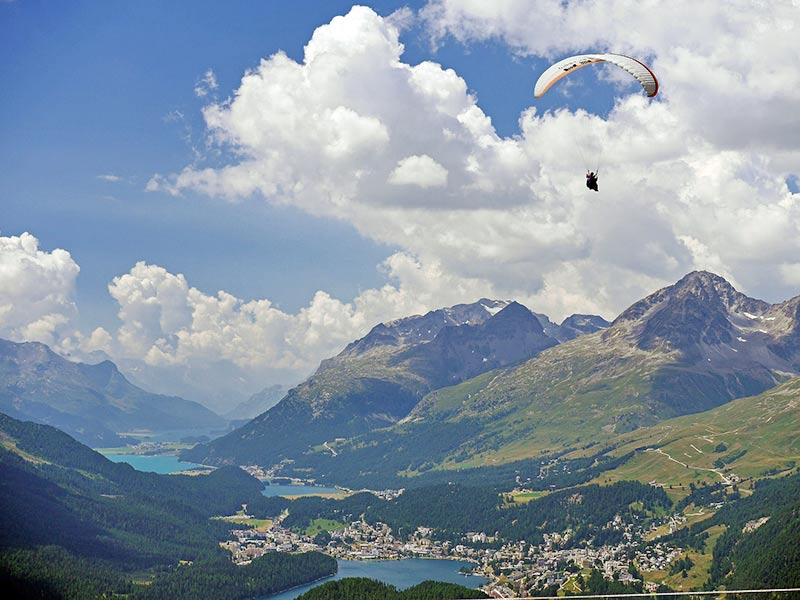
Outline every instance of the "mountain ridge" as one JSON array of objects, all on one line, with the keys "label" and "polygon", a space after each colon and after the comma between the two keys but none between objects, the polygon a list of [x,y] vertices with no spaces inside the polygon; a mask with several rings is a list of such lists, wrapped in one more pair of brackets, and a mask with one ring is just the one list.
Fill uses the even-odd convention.
[{"label": "mountain ridge", "polygon": [[[459,407],[453,411],[437,405],[437,397],[423,399],[408,417],[424,417],[425,412],[443,410],[450,420],[483,412],[496,418],[526,411],[552,409],[557,398],[566,401],[582,396],[590,401],[587,408],[597,412],[604,389],[615,392],[614,402],[595,416],[601,418],[609,413],[613,416],[601,425],[613,431],[646,424],[653,419],[706,410],[734,398],[759,393],[779,383],[786,374],[800,374],[800,346],[789,343],[798,338],[798,319],[779,321],[775,314],[782,311],[797,316],[798,297],[775,305],[746,297],[721,278],[707,272],[692,272],[675,284],[657,291],[623,311],[608,329],[561,344],[513,369],[502,371],[485,387],[457,396],[448,403]],[[764,321],[773,323],[771,331],[759,328]],[[776,355],[770,348],[783,349],[783,356]],[[561,383],[571,386],[569,390],[558,391]],[[519,392],[529,388],[540,401],[529,394]],[[544,424],[549,417],[543,416],[538,420]]]},{"label": "mountain ridge", "polygon": [[[247,453],[261,461],[279,461],[338,438],[349,437],[392,425],[404,418],[423,396],[432,390],[459,382],[486,371],[518,362],[558,343],[556,339],[547,336],[537,315],[517,302],[483,299],[474,303],[459,305],[376,325],[366,336],[349,344],[335,357],[323,360],[314,375],[293,389],[274,407],[241,428],[218,440],[185,453],[186,457],[210,463],[243,461]],[[242,444],[249,449],[233,460],[231,450]]]},{"label": "mountain ridge", "polygon": [[[405,398],[406,403],[393,414],[379,413],[376,403],[369,407],[384,420],[362,428],[330,427],[315,439],[282,446],[280,453],[262,450],[275,442],[264,440],[265,432],[279,424],[289,428],[298,421],[289,419],[265,428],[263,421],[308,403],[317,418],[325,418],[331,399],[324,396],[330,388],[322,385],[314,392],[314,377],[302,385],[306,400],[290,397],[240,430],[187,454],[191,459],[215,462],[251,460],[260,464],[275,464],[286,458],[296,461],[292,468],[323,474],[330,483],[337,469],[351,472],[369,456],[375,461],[385,447],[385,458],[400,447],[413,469],[402,469],[412,476],[422,464],[425,469],[465,469],[566,452],[680,415],[702,412],[741,397],[756,395],[800,373],[800,296],[775,305],[745,296],[720,276],[698,270],[632,304],[605,329],[596,319],[574,316],[573,325],[597,330],[559,344],[545,332],[553,324],[520,305],[508,302],[500,312],[480,324],[443,328],[431,339],[421,344],[397,348],[398,334],[386,335],[391,328],[375,328],[370,345],[350,344],[348,352],[321,367],[319,374],[332,380],[339,376],[365,384],[359,391],[363,407],[380,397],[381,389],[366,386],[367,375],[386,386],[398,364],[408,367],[401,373],[419,386]],[[546,343],[517,352],[516,358],[485,364],[493,355],[470,338],[479,329],[484,342],[492,329],[501,330],[505,318],[515,322],[499,336],[506,344],[516,333]],[[353,404],[345,400],[337,408],[346,419]],[[425,448],[438,447],[436,457],[425,456]],[[450,438],[445,445],[431,437],[446,434]]]},{"label": "mountain ridge", "polygon": [[[551,347],[522,363],[491,371],[459,384],[430,392],[397,424],[382,432],[333,443],[336,456],[308,454],[298,461],[297,468],[310,468],[328,482],[335,481],[335,471],[353,473],[352,465],[369,460],[400,466],[390,455],[401,447],[406,464],[415,465],[414,469],[399,469],[409,475],[420,472],[418,468],[461,470],[568,452],[584,446],[604,443],[618,435],[677,416],[705,411],[740,397],[756,395],[800,373],[800,346],[798,340],[798,297],[774,305],[745,297],[722,278],[706,272],[695,272],[631,305],[609,328]],[[450,439],[445,447],[432,439],[446,431]],[[436,454],[425,458],[425,449],[436,446]]]},{"label": "mountain ridge", "polygon": [[94,365],[69,361],[55,353],[47,345],[37,342],[18,343],[0,339],[0,410],[12,416],[56,426],[90,445],[116,445],[125,441],[117,434],[135,429],[150,429],[154,430],[222,427],[226,424],[222,418],[200,404],[177,397],[150,393],[130,383],[112,361],[106,360]]}]

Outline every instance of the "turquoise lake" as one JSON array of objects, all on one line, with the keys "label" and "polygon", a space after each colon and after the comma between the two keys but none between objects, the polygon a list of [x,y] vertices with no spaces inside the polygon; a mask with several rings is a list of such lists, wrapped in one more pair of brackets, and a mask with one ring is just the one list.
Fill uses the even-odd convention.
[{"label": "turquoise lake", "polygon": [[[177,456],[171,455],[108,454],[103,455],[113,462],[124,462],[129,464],[138,471],[153,472],[161,474],[167,474],[179,472],[195,468],[201,465],[179,460]],[[335,488],[320,486],[292,485],[266,485],[262,492],[266,496],[285,496],[294,497],[324,493],[337,493],[341,491]]]},{"label": "turquoise lake", "polygon": [[323,583],[348,577],[365,577],[378,580],[401,589],[407,588],[427,580],[432,580],[459,584],[476,589],[490,580],[476,576],[465,576],[458,572],[460,568],[473,565],[466,562],[445,560],[405,559],[399,560],[352,561],[338,561],[338,573],[331,577],[275,595],[264,597],[260,600],[291,600],[312,588]]},{"label": "turquoise lake", "polygon": [[126,462],[138,471],[153,472],[163,474],[173,473],[195,468],[200,465],[192,463],[180,461],[177,456],[171,455],[157,455],[153,456],[130,454],[104,454],[105,457],[114,462]]}]

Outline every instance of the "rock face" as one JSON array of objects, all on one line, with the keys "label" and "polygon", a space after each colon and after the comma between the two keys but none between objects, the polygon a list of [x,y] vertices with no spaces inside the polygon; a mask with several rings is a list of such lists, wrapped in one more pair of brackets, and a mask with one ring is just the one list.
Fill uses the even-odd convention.
[{"label": "rock face", "polygon": [[0,339],[0,411],[19,419],[26,419],[55,426],[87,444],[96,446],[120,444],[118,433],[138,429],[159,430],[224,427],[225,420],[197,403],[180,398],[149,393],[130,383],[110,360],[94,365],[71,362],[56,354],[46,345],[39,343],[16,343]]},{"label": "rock face", "polygon": [[608,328],[559,345],[513,369],[502,372],[486,386],[473,385],[459,403],[456,390],[447,395],[448,403],[439,402],[440,395],[432,394],[419,403],[410,416],[418,420],[474,418],[514,426],[498,427],[498,435],[513,443],[521,437],[540,435],[543,446],[546,440],[571,440],[571,433],[619,433],[666,418],[708,410],[736,398],[761,393],[800,371],[800,297],[775,305],[744,296],[722,278],[709,272],[692,272],[673,285],[657,291],[624,311]]},{"label": "rock face", "polygon": [[747,328],[747,321],[761,318],[772,308],[768,303],[750,298],[738,292],[723,278],[707,272],[692,272],[672,286],[660,290],[628,308],[613,322],[614,330],[605,334],[610,337],[623,330],[635,339],[638,347],[648,350],[666,347],[681,352],[687,360],[701,357],[703,347],[733,344],[740,326]]},{"label": "rock face", "polygon": [[798,322],[798,307],[800,297],[775,305],[748,297],[734,289],[725,279],[709,272],[692,272],[673,285],[656,292],[624,311],[602,335],[604,340],[610,344],[623,340],[639,349],[675,355],[674,368],[666,368],[657,374],[658,398],[674,407],[677,414],[705,410],[737,397],[757,394],[777,384],[789,374],[796,374],[800,369],[800,338]]},{"label": "rock face", "polygon": [[529,358],[558,343],[555,339],[546,335],[538,319],[527,308],[516,302],[511,302],[490,319],[478,325],[465,325],[458,327],[444,327],[429,343],[416,345],[400,355],[397,359],[418,365],[419,369],[428,373],[434,389],[458,383],[482,373]]},{"label": "rock face", "polygon": [[432,341],[444,328],[465,325],[481,325],[508,305],[508,301],[490,300],[484,298],[473,304],[461,304],[428,312],[424,315],[411,316],[375,326],[365,337],[350,343],[338,357],[349,357],[361,355],[376,347],[385,346],[399,347]]},{"label": "rock face", "polygon": [[593,333],[606,329],[612,324],[601,317],[596,315],[574,314],[567,318],[561,323],[560,327],[563,333],[561,341],[566,341],[577,338],[582,335]]},{"label": "rock face", "polygon": [[520,303],[483,299],[475,303],[460,305],[377,325],[365,337],[351,343],[336,357],[323,361],[315,374],[305,382],[292,389],[281,402],[243,427],[220,439],[189,452],[186,457],[211,462],[259,462],[264,465],[295,456],[323,443],[389,426],[405,417],[423,396],[432,390],[455,384],[487,371],[524,361],[559,342],[546,335],[538,318]]}]

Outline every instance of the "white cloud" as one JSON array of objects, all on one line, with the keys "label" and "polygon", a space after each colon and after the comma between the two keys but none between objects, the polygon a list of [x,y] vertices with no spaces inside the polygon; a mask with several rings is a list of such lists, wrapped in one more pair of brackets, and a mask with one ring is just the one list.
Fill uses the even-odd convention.
[{"label": "white cloud", "polygon": [[[467,295],[477,297],[486,290],[486,282],[468,282],[450,277],[436,265],[424,266],[407,254],[395,254],[385,262],[386,276],[395,283],[363,292],[350,302],[343,302],[319,290],[306,306],[295,314],[283,312],[266,299],[245,301],[223,291],[210,295],[190,286],[183,274],[172,274],[162,267],[139,262],[126,274],[115,278],[109,286],[109,292],[119,305],[119,317],[122,324],[117,333],[115,355],[125,359],[141,359],[153,367],[210,364],[220,361],[229,362],[242,369],[282,369],[304,374],[316,367],[319,361],[336,353],[352,340],[364,334],[378,322],[426,310],[430,303],[445,295],[451,303],[457,303]],[[108,344],[107,332],[100,330],[92,334],[92,344],[102,347]]]},{"label": "white cloud", "polygon": [[121,177],[113,174],[103,174],[95,176],[99,179],[110,182],[115,183],[121,181],[122,179]]},{"label": "white cloud", "polygon": [[204,98],[218,88],[216,76],[213,70],[209,68],[201,79],[198,80],[194,88],[195,95],[200,98]]},{"label": "white cloud", "polygon": [[396,10],[386,17],[385,20],[388,24],[402,33],[411,28],[416,23],[417,19],[416,13],[409,7],[405,6]]},{"label": "white cloud", "polygon": [[447,170],[429,156],[425,155],[419,156],[409,156],[399,161],[397,167],[391,172],[388,180],[390,184],[399,185],[412,185],[422,188],[441,187],[447,184]]},{"label": "white cloud", "polygon": [[800,287],[800,262],[795,262],[791,263],[780,265],[781,272],[785,280],[791,284]]},{"label": "white cloud", "polygon": [[616,0],[563,1],[559,0],[505,0],[488,3],[477,0],[432,0],[422,13],[436,39],[449,35],[466,43],[490,39],[502,39],[521,54],[554,57],[574,51],[588,50],[617,52],[652,58],[651,64],[662,82],[661,94],[693,132],[726,147],[761,144],[771,148],[797,149],[794,141],[800,118],[791,108],[800,100],[800,72],[794,68],[800,53],[796,40],[800,26],[800,16],[795,5],[788,0],[765,3],[743,0],[721,3],[700,3],[684,0],[658,4]]},{"label": "white cloud", "polygon": [[210,295],[190,286],[184,275],[171,273],[162,267],[139,262],[127,273],[114,279],[108,290],[119,305],[120,326],[111,339],[105,330],[97,330],[88,338],[76,337],[72,353],[101,350],[109,354],[141,382],[153,388],[209,401],[218,409],[228,408],[235,391],[256,391],[270,380],[299,381],[315,369],[321,360],[337,353],[350,341],[365,334],[378,322],[426,311],[428,307],[443,298],[452,305],[468,297],[477,299],[489,288],[487,282],[454,278],[443,272],[439,265],[424,266],[407,254],[395,254],[384,265],[387,277],[392,283],[363,292],[350,302],[343,302],[320,290],[298,313],[287,313],[277,308],[267,299],[245,301],[223,291]]},{"label": "white cloud", "polygon": [[[508,168],[508,161],[514,159],[512,144],[501,141],[456,72],[427,61],[412,67],[399,60],[403,49],[396,27],[365,7],[354,7],[349,14],[317,29],[306,47],[304,63],[296,62],[279,52],[246,73],[234,98],[206,107],[204,115],[213,140],[235,151],[239,159],[222,169],[187,169],[173,176],[152,178],[148,189],[164,189],[173,193],[192,188],[233,199],[260,192],[274,202],[295,204],[312,213],[351,220],[368,206],[382,205],[448,207],[485,204],[484,192],[492,191],[495,205],[518,204],[526,199],[525,185],[518,175],[506,183],[490,176],[490,170]],[[392,189],[385,184],[402,159],[426,156],[448,174],[448,186],[423,187],[410,196],[405,189]]]},{"label": "white cloud", "polygon": [[[180,173],[153,177],[147,188],[174,193],[197,190],[232,201],[253,195],[352,223],[364,236],[403,248],[389,263],[410,260],[423,272],[432,269],[466,293],[478,281],[485,290],[461,301],[488,294],[525,299],[531,307],[560,318],[572,312],[593,310],[611,318],[632,301],[696,268],[709,268],[737,278],[744,290],[777,300],[797,293],[792,267],[800,249],[800,204],[785,182],[798,163],[800,72],[790,66],[800,62],[795,9],[787,1],[760,7],[744,1],[729,5],[683,1],[656,6],[619,0],[578,2],[510,0],[495,2],[443,0],[431,3],[421,14],[435,36],[451,35],[467,43],[490,39],[503,40],[519,54],[555,57],[571,51],[606,50],[644,56],[661,78],[661,95],[653,102],[634,89],[621,95],[608,117],[564,110],[542,114],[531,107],[520,116],[520,135],[501,138],[459,74],[432,62],[403,63],[398,28],[409,16],[383,19],[368,8],[358,7],[314,31],[301,63],[277,52],[246,73],[231,99],[206,106],[204,113],[210,139],[231,157],[227,167],[188,167]],[[584,186],[582,171],[601,156],[600,194],[588,194]],[[428,308],[447,304],[448,291],[431,285]],[[398,290],[409,288],[415,272],[397,267]],[[602,75],[606,85],[622,85],[615,70]]]},{"label": "white cloud", "polygon": [[50,344],[56,343],[76,313],[76,308],[72,299],[79,268],[67,251],[58,248],[49,253],[39,249],[37,238],[27,232],[18,236],[0,237],[0,337],[16,341],[39,341]]},{"label": "white cloud", "polygon": [[[398,32],[419,18],[405,10],[385,19],[360,6],[314,31],[300,63],[279,52],[245,73],[237,90],[227,101],[211,101],[218,83],[210,69],[198,83],[198,95],[212,102],[203,111],[210,143],[230,157],[226,167],[188,166],[179,173],[153,176],[146,188],[174,193],[197,190],[233,201],[252,195],[353,224],[364,236],[402,248],[383,263],[387,284],[343,300],[319,290],[296,314],[280,310],[268,299],[244,300],[222,290],[212,294],[196,289],[183,275],[140,262],[108,287],[119,306],[120,328],[81,334],[69,329],[76,312],[72,297],[79,268],[65,250],[40,251],[33,235],[0,239],[0,335],[18,340],[39,339],[77,353],[104,352],[154,389],[199,390],[218,395],[221,408],[230,389],[256,389],[268,380],[297,380],[378,322],[482,297],[513,298],[558,320],[573,312],[593,312],[612,318],[629,303],[695,268],[708,268],[733,280],[743,291],[775,301],[797,293],[800,282],[800,195],[789,186],[798,164],[800,80],[797,12],[789,3],[695,3],[681,0],[660,6],[616,0],[601,2],[443,0],[431,3],[422,15],[435,36],[451,35],[465,42],[502,39],[518,53],[554,57],[570,51],[607,50],[645,56],[661,78],[662,90],[656,102],[624,92],[605,119],[582,111],[522,112],[519,135],[501,138],[459,74],[432,62],[405,64]],[[584,188],[583,170],[602,154],[599,195]],[[194,148],[187,121],[178,111],[169,117],[183,126],[187,141]],[[607,71],[605,85],[622,85],[615,71]],[[207,148],[194,152],[198,166]]]}]

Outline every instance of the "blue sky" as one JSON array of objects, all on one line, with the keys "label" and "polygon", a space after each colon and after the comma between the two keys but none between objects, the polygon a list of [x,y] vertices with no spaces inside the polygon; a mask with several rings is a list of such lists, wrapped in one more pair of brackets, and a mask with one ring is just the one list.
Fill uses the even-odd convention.
[{"label": "blue sky", "polygon": [[[272,3],[230,2],[221,12],[219,3],[23,2],[0,5],[0,76],[6,83],[3,95],[0,193],[7,207],[0,228],[5,236],[29,231],[39,238],[44,248],[66,247],[80,265],[78,302],[90,306],[93,323],[99,310],[102,325],[112,323],[117,309],[104,290],[113,277],[126,271],[138,260],[154,262],[189,276],[197,287],[213,292],[223,288],[246,298],[270,297],[289,310],[297,310],[319,288],[348,298],[360,287],[373,286],[380,277],[374,266],[388,253],[386,248],[363,240],[348,225],[310,217],[292,209],[275,209],[261,202],[245,202],[233,208],[193,193],[177,199],[143,191],[147,180],[157,171],[177,170],[193,158],[185,129],[192,131],[192,143],[202,144],[201,102],[192,91],[206,70],[213,67],[224,95],[233,90],[246,69],[280,49],[298,58],[312,30],[349,6],[342,2]],[[115,174],[122,181],[112,183],[97,176]],[[178,111],[186,121],[171,120]]]},{"label": "blue sky", "polygon": [[[384,279],[376,266],[393,248],[366,240],[346,224],[315,218],[289,208],[276,208],[252,199],[232,207],[190,192],[178,200],[143,188],[154,172],[176,171],[192,160],[191,144],[202,145],[203,124],[200,110],[205,100],[197,98],[192,89],[210,67],[218,78],[217,96],[226,97],[236,88],[244,71],[280,49],[298,61],[313,30],[351,7],[351,3],[326,0],[291,2],[227,2],[223,10],[218,2],[167,3],[157,2],[14,2],[0,6],[0,77],[6,83],[3,95],[0,192],[6,205],[0,233],[15,236],[27,230],[39,238],[43,248],[67,248],[81,267],[77,291],[85,324],[113,325],[117,308],[104,292],[110,280],[143,259],[188,276],[195,286],[212,293],[221,288],[247,299],[268,297],[286,310],[297,311],[318,288],[346,299]],[[531,92],[536,68],[545,61],[514,56],[503,43],[482,42],[467,46],[449,39],[435,51],[428,36],[417,26],[403,35],[405,61],[412,64],[431,59],[457,71],[466,81],[501,135],[515,135],[521,110],[532,104]],[[583,106],[597,113],[607,112],[613,101],[612,93],[567,99],[557,95],[540,103],[544,110],[553,105]],[[380,14],[387,15],[407,2],[370,3]],[[97,178],[104,174],[122,178],[116,183]]]},{"label": "blue sky", "polygon": [[[271,383],[299,380],[326,357],[379,321],[486,296],[514,298],[559,320],[575,311],[613,317],[627,305],[695,268],[713,269],[750,294],[776,302],[800,291],[798,179],[797,75],[747,48],[800,59],[794,32],[796,7],[788,0],[762,12],[742,0],[734,12],[715,7],[697,15],[688,0],[642,8],[638,2],[509,1],[498,5],[445,0],[364,3],[376,12],[352,10],[351,2],[42,2],[20,0],[0,3],[0,247],[0,337],[38,339],[79,357],[102,351],[152,385],[177,393],[202,373],[220,373],[220,391],[233,385],[240,395]],[[537,101],[531,94],[537,75],[555,58],[584,51],[617,51],[643,57],[660,75],[662,92],[648,101],[634,83],[603,67],[580,70]],[[582,153],[603,157],[600,195],[586,195]],[[327,88],[296,95],[291,83],[298,74]],[[217,85],[201,97],[194,90],[210,70]],[[304,66],[304,48],[314,36],[315,62]],[[38,252],[19,236],[25,231],[38,241]],[[282,50],[289,63],[269,58]],[[397,35],[405,51],[395,57]]]}]

